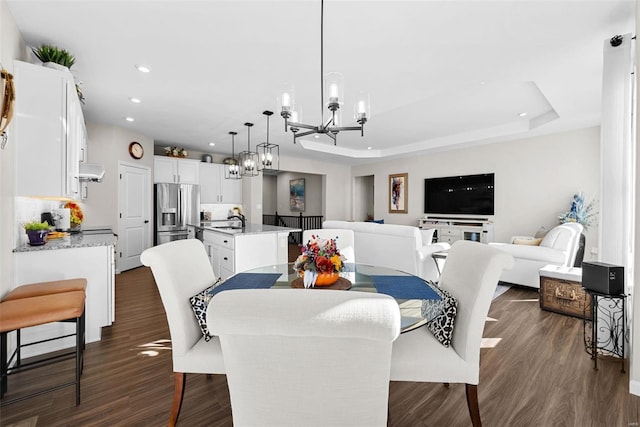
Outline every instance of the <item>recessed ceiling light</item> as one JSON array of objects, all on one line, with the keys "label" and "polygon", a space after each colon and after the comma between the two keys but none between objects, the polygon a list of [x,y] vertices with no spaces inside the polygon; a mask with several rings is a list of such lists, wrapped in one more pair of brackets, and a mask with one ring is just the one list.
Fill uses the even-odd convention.
[{"label": "recessed ceiling light", "polygon": [[135,98],[131,97],[128,99],[133,103],[141,103],[141,100],[139,98]]},{"label": "recessed ceiling light", "polygon": [[523,117],[527,116],[527,112],[522,112],[518,114],[519,117]]},{"label": "recessed ceiling light", "polygon": [[319,135],[317,134],[313,136],[315,137],[314,138],[318,139],[319,137]]},{"label": "recessed ceiling light", "polygon": [[135,65],[135,68],[139,71],[144,73],[148,73],[151,72],[151,68],[147,66],[143,65]]},{"label": "recessed ceiling light", "polygon": [[130,117],[125,117],[125,120],[129,122],[134,122],[135,120],[134,118]]},{"label": "recessed ceiling light", "polygon": [[215,146],[215,143],[214,142],[210,142],[209,145],[210,146]]},{"label": "recessed ceiling light", "polygon": [[370,150],[373,148],[370,146],[366,148],[369,150]]}]

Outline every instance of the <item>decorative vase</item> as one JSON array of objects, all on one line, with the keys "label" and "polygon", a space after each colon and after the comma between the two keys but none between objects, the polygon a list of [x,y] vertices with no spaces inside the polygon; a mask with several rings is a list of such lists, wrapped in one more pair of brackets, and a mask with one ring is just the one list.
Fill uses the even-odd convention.
[{"label": "decorative vase", "polygon": [[34,246],[40,246],[46,244],[46,237],[49,231],[48,228],[44,230],[25,230],[29,240],[29,245]]},{"label": "decorative vase", "polygon": [[[336,272],[320,272],[315,275],[315,279],[312,284],[312,286],[328,286],[333,284],[339,279],[340,275]],[[305,271],[302,271],[297,274],[304,280]]]}]

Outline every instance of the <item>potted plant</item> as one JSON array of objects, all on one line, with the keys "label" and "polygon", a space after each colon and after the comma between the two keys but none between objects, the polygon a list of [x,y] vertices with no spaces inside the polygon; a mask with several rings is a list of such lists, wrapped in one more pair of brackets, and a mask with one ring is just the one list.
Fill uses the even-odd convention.
[{"label": "potted plant", "polygon": [[[32,47],[33,52],[39,60],[43,62],[43,65],[49,66],[52,64],[57,64],[68,69],[72,67],[75,62],[75,57],[65,50],[55,46],[42,44],[40,47]],[[59,68],[54,66],[51,68]]]},{"label": "potted plant", "polygon": [[23,224],[25,230],[29,240],[29,244],[33,246],[38,246],[46,244],[46,237],[49,232],[49,225],[47,221],[43,222],[34,221]]}]

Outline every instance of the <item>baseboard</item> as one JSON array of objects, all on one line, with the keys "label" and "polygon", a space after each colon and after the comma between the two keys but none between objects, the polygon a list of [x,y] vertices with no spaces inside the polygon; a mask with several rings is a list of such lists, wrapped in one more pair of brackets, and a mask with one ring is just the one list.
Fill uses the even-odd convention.
[{"label": "baseboard", "polygon": [[631,394],[638,396],[640,396],[640,381],[632,380],[631,380],[629,384],[629,390]]}]

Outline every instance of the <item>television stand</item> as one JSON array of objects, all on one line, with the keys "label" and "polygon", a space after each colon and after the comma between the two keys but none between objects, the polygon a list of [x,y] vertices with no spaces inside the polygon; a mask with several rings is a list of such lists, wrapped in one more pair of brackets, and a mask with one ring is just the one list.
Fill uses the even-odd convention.
[{"label": "television stand", "polygon": [[474,217],[462,218],[442,216],[427,216],[418,220],[418,227],[422,229],[435,229],[434,238],[434,243],[443,242],[452,243],[459,240],[464,240],[477,241],[483,243],[488,243],[493,242],[494,228],[493,222],[485,217]]}]

